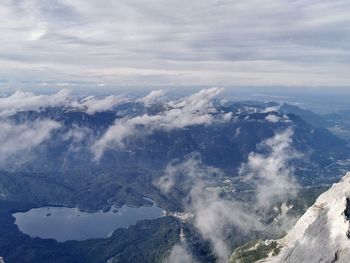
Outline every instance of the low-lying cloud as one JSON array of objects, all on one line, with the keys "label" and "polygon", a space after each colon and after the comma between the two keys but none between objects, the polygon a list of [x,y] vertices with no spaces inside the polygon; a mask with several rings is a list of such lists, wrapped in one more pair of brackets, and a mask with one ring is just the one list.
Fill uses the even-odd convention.
[{"label": "low-lying cloud", "polygon": [[175,245],[174,245],[170,253],[170,254],[166,260],[165,263],[195,263],[195,262],[191,255],[187,250],[184,245],[177,244]]},{"label": "low-lying cloud", "polygon": [[45,95],[40,94],[40,95],[30,92],[17,91],[8,96],[0,97],[0,117],[5,118],[22,111],[39,111],[49,107],[58,107],[73,108],[87,113],[88,114],[92,115],[96,113],[105,111],[112,110],[115,106],[129,101],[129,99],[120,95],[111,95],[104,97],[88,96],[80,98],[74,97],[68,89],[62,89],[56,93]]},{"label": "low-lying cloud", "polygon": [[165,97],[165,92],[161,90],[156,90],[141,98],[133,100],[123,96],[112,95],[105,97],[101,97],[89,96],[80,98],[72,96],[69,90],[65,89],[53,94],[43,95],[38,95],[31,92],[26,92],[18,91],[6,97],[0,97],[0,118],[6,119],[11,116],[23,111],[43,111],[50,107],[63,107],[64,110],[81,111],[91,115],[100,112],[112,110],[118,105],[129,102],[138,103],[142,103],[146,108],[155,103],[161,103],[163,108],[162,110],[154,115],[147,113],[131,117],[118,118],[95,142],[91,142],[92,145],[91,150],[98,160],[108,148],[122,148],[127,137],[143,134],[145,135],[150,134],[156,130],[164,130],[181,129],[193,125],[208,125],[216,121],[229,121],[232,114],[219,112],[213,104],[213,99],[224,90],[221,88],[211,88],[209,89],[204,89],[196,93],[184,98],[171,101],[161,102],[159,100]]},{"label": "low-lying cloud", "polygon": [[22,158],[26,159],[30,158],[32,152],[41,144],[45,141],[49,139],[52,132],[56,129],[60,128],[62,126],[60,124],[54,121],[50,120],[36,120],[38,121],[28,122],[18,124],[8,121],[2,121],[0,124],[0,164],[3,165],[7,163],[11,158],[15,158],[18,163]]},{"label": "low-lying cloud", "polygon": [[[149,134],[156,130],[166,130],[179,129],[193,125],[208,125],[216,121],[224,121],[228,120],[229,114],[219,114],[219,113],[212,103],[213,98],[220,94],[224,90],[221,88],[211,88],[209,89],[204,89],[192,95],[179,100],[169,102],[165,105],[166,109],[158,114],[154,115],[145,114],[131,118],[127,118],[117,119],[112,126],[111,125],[101,138],[93,145],[92,150],[98,160],[101,157],[106,149],[116,147],[124,147],[124,140],[131,135],[137,135],[139,127],[142,127],[142,134]],[[214,115],[218,113],[218,117]]]},{"label": "low-lying cloud", "polygon": [[[169,194],[175,187],[181,187],[188,193],[186,198],[183,201],[185,212],[194,215],[193,223],[205,240],[208,240],[211,244],[215,253],[222,262],[226,262],[231,252],[230,247],[225,238],[230,227],[234,227],[243,233],[248,234],[250,231],[263,229],[264,223],[259,220],[260,216],[260,210],[268,209],[281,202],[286,202],[288,198],[295,197],[297,190],[297,185],[293,177],[293,168],[290,166],[289,161],[300,156],[292,149],[292,143],[293,129],[287,129],[276,134],[271,138],[264,141],[257,147],[265,152],[263,153],[250,153],[246,163],[241,166],[240,175],[243,176],[245,182],[249,183],[255,191],[254,197],[255,203],[252,207],[245,204],[239,201],[221,197],[218,188],[218,183],[223,177],[223,172],[216,168],[204,165],[200,160],[197,155],[190,156],[182,162],[169,164],[164,174],[155,184],[160,189],[164,192]],[[285,212],[282,216],[286,216]]]},{"label": "low-lying cloud", "polygon": [[37,111],[43,108],[50,107],[60,106],[68,104],[69,98],[70,98],[70,94],[69,90],[64,89],[54,94],[48,95],[37,95],[31,92],[27,92],[17,91],[11,95],[6,97],[0,97],[0,117],[7,117],[21,111]]},{"label": "low-lying cloud", "polygon": [[300,154],[295,151],[292,147],[292,141],[293,131],[291,127],[262,142],[258,147],[259,148],[268,153],[250,153],[248,157],[248,162],[241,166],[240,175],[244,177],[246,182],[252,185],[256,190],[256,205],[260,208],[269,208],[270,205],[275,202],[281,202],[295,196],[297,192],[298,186],[293,176],[294,171],[293,167],[289,165],[289,161],[300,157]]},{"label": "low-lying cloud", "polygon": [[149,93],[149,94],[144,97],[137,100],[137,102],[139,102],[143,103],[147,106],[149,106],[156,102],[160,101],[158,100],[165,96],[165,91],[161,90],[154,90]]},{"label": "low-lying cloud", "polygon": [[82,99],[78,101],[73,101],[72,106],[89,114],[92,115],[98,112],[101,112],[111,110],[117,105],[123,103],[127,101],[127,99],[120,96],[111,95],[103,98],[97,98],[94,96],[90,96],[83,98]]},{"label": "low-lying cloud", "polygon": [[167,168],[164,175],[155,184],[163,191],[169,193],[176,184],[183,184],[179,187],[183,187],[188,194],[183,201],[184,203],[185,212],[194,215],[194,224],[205,240],[208,240],[212,245],[214,250],[221,261],[226,261],[230,253],[229,245],[224,241],[227,236],[227,228],[234,226],[244,233],[246,233],[252,229],[259,228],[260,224],[245,206],[237,201],[227,200],[220,197],[219,192],[216,186],[218,178],[222,177],[223,173],[219,169],[204,165],[200,160],[198,155],[191,155],[182,162],[175,164],[170,164]]}]

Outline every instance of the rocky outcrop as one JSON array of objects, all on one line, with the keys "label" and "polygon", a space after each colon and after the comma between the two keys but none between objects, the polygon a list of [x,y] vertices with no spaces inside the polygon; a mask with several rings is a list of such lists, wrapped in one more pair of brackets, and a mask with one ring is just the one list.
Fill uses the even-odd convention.
[{"label": "rocky outcrop", "polygon": [[349,218],[350,212],[350,173],[347,173],[339,183],[335,184],[318,198],[313,206],[309,208],[305,214],[301,217],[291,231],[282,239],[278,241],[282,249],[278,256],[270,257],[258,262],[287,262],[292,263],[309,262],[307,263],[325,262],[334,263],[332,262],[348,263],[350,258]]}]

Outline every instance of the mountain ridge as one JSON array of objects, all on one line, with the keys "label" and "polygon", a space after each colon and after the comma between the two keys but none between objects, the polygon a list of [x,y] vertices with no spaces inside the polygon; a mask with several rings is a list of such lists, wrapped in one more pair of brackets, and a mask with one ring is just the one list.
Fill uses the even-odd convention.
[{"label": "mountain ridge", "polygon": [[344,263],[349,261],[350,253],[350,238],[349,233],[350,225],[349,221],[350,173],[349,171],[339,182],[335,184],[327,191],[319,196],[316,201],[297,222],[290,232],[282,239],[277,242],[282,248],[278,256],[271,257],[257,262],[266,262],[272,263],[283,262],[288,262],[292,263],[301,262],[337,262]]}]

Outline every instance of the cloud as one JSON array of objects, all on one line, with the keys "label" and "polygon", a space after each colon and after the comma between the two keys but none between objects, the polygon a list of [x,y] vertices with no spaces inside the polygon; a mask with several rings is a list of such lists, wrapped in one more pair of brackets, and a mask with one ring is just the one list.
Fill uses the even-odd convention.
[{"label": "cloud", "polygon": [[270,114],[265,117],[265,120],[272,123],[283,122],[290,122],[289,118],[287,117],[289,116],[283,115],[281,116],[277,114]]},{"label": "cloud", "polygon": [[280,122],[281,120],[280,116],[278,116],[274,114],[270,114],[266,116],[265,119],[266,120],[270,122],[275,123]]},{"label": "cloud", "polygon": [[268,208],[273,204],[285,201],[296,196],[298,185],[293,176],[294,171],[293,166],[290,165],[290,161],[295,159],[300,158],[300,154],[295,151],[292,146],[293,129],[289,128],[264,141],[259,146],[260,148],[268,153],[251,153],[249,154],[247,163],[243,164],[240,170],[240,175],[245,177],[246,182],[250,183],[256,190],[256,205],[260,208]]},{"label": "cloud", "polygon": [[190,2],[184,0],[154,1],[135,0],[105,1],[103,7],[96,0],[13,1],[5,0],[0,2],[0,40],[2,44],[0,48],[0,79],[4,79],[9,85],[33,86],[45,82],[53,86],[62,82],[71,83],[105,83],[110,86],[139,85],[171,85],[176,87],[184,85],[247,85],[312,86],[316,85],[333,86],[348,86],[350,82],[347,72],[349,65],[349,36],[348,29],[350,4],[347,0],[329,1],[291,1],[267,0],[263,6],[258,0],[247,0],[243,2],[223,0],[194,0]]},{"label": "cloud", "polygon": [[154,90],[149,93],[149,94],[142,98],[136,101],[143,103],[147,106],[148,106],[156,102],[161,98],[165,96],[165,92],[162,90]]},{"label": "cloud", "polygon": [[9,121],[1,121],[0,126],[0,141],[1,145],[0,152],[0,165],[6,165],[8,161],[12,158],[16,158],[16,162],[19,162],[21,158],[29,158],[31,154],[35,149],[37,147],[45,141],[49,139],[53,131],[61,127],[60,123],[50,120],[38,120],[31,122],[26,122],[19,124],[14,123]]},{"label": "cloud", "polygon": [[64,133],[62,137],[63,141],[68,141],[69,145],[68,152],[72,152],[75,153],[83,149],[88,145],[93,142],[94,138],[92,130],[86,127],[83,127],[76,125],[71,126],[66,133]]},{"label": "cloud", "polygon": [[213,98],[220,94],[224,90],[221,88],[212,88],[208,89],[204,89],[192,95],[179,100],[169,102],[164,106],[168,107],[163,111],[155,115],[150,115],[146,114],[130,118],[117,119],[102,136],[92,147],[92,151],[94,152],[97,159],[101,157],[106,149],[124,146],[124,141],[127,137],[138,134],[139,128],[142,125],[142,134],[149,134],[156,130],[166,130],[179,129],[193,125],[207,125],[212,123],[215,121],[225,121],[229,120],[226,114],[215,116],[213,114],[220,114],[212,104]]},{"label": "cloud", "polygon": [[193,263],[195,262],[192,257],[190,253],[189,254],[185,247],[177,244],[172,249],[169,256],[165,261],[165,263]]},{"label": "cloud", "polygon": [[198,155],[190,155],[182,162],[168,165],[164,175],[154,184],[163,191],[169,193],[173,187],[180,187],[187,195],[183,201],[186,212],[194,215],[194,224],[205,240],[208,240],[212,245],[214,250],[219,258],[224,262],[228,259],[230,252],[228,245],[225,240],[227,237],[227,229],[233,226],[243,233],[248,233],[250,230],[261,227],[258,221],[243,204],[236,201],[228,200],[221,198],[218,191],[215,187],[223,173],[219,169],[202,164]]},{"label": "cloud", "polygon": [[43,108],[48,107],[62,106],[68,103],[70,93],[69,90],[64,89],[52,95],[37,95],[31,92],[27,92],[17,91],[11,95],[6,97],[0,97],[0,117],[6,117],[14,114],[20,111],[37,111]]},{"label": "cloud", "polygon": [[101,112],[111,110],[113,109],[113,107],[121,103],[123,103],[127,101],[127,99],[120,96],[111,95],[103,98],[97,98],[94,96],[89,96],[84,98],[79,101],[75,101],[72,105],[73,106],[85,111],[87,113],[91,115],[96,114],[94,113]]},{"label": "cloud", "polygon": [[0,97],[0,117],[7,117],[21,111],[38,111],[50,107],[57,107],[74,108],[92,115],[96,113],[111,110],[117,105],[129,101],[129,100],[121,95],[118,96],[114,95],[103,97],[88,96],[80,98],[75,98],[68,89],[62,89],[56,93],[45,95],[40,94],[40,95],[30,92],[17,91],[8,96]]},{"label": "cloud", "polygon": [[281,214],[277,216],[275,221],[282,221],[281,225],[275,227],[286,227],[282,217],[287,217],[288,208],[285,202],[296,195],[298,186],[293,176],[293,168],[288,162],[301,156],[292,149],[292,143],[293,129],[288,129],[277,133],[272,137],[260,143],[258,149],[264,153],[250,153],[247,162],[243,164],[239,175],[243,177],[245,182],[251,185],[255,191],[253,198],[254,202],[252,206],[234,199],[222,198],[218,189],[220,182],[224,180],[224,172],[216,168],[204,165],[197,154],[187,156],[184,160],[170,163],[163,173],[165,174],[154,183],[158,188],[169,195],[173,194],[175,189],[179,190],[187,196],[182,200],[186,212],[193,215],[193,223],[205,240],[210,242],[216,254],[222,262],[226,262],[231,252],[226,239],[229,229],[234,227],[243,234],[249,235],[253,230],[261,230],[271,228],[270,224],[266,226],[263,220],[264,212],[282,202]]},{"label": "cloud", "polygon": [[199,187],[195,187],[191,193],[191,197],[193,200],[189,209],[195,216],[195,225],[205,239],[210,241],[217,256],[225,263],[231,252],[226,240],[228,232],[227,230],[235,226],[241,233],[246,234],[253,230],[261,228],[261,224],[247,208],[241,203],[220,198],[219,193],[207,191],[207,189]]}]

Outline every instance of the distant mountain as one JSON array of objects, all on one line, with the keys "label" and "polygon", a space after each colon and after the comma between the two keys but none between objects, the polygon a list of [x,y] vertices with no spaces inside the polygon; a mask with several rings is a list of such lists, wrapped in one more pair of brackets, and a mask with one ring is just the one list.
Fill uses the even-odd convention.
[{"label": "distant mountain", "polygon": [[283,103],[279,108],[281,111],[287,114],[290,113],[296,114],[307,122],[315,127],[324,128],[328,127],[330,124],[326,118],[325,118],[321,115],[315,113],[309,110],[303,109],[297,106],[289,104]]},{"label": "distant mountain", "polygon": [[146,116],[156,119],[164,116],[170,110],[161,102],[148,107],[138,103],[128,102],[117,106],[112,110],[89,114],[79,109],[63,107],[54,107],[44,108],[38,111],[20,111],[8,118],[16,124],[33,123],[39,120],[53,120],[61,126],[53,131],[50,138],[31,151],[31,158],[21,159],[21,153],[8,160],[2,169],[9,172],[0,173],[0,191],[5,194],[7,199],[45,204],[77,205],[86,210],[107,209],[112,203],[138,205],[144,204],[143,196],[152,197],[165,208],[176,210],[182,205],[181,200],[170,198],[162,194],[154,185],[154,181],[162,175],[167,165],[175,160],[179,161],[194,153],[199,155],[203,164],[222,169],[227,177],[237,178],[241,164],[246,162],[250,153],[262,153],[266,150],[259,146],[261,142],[288,128],[293,129],[292,146],[297,152],[302,153],[302,157],[294,160],[295,174],[302,185],[321,184],[336,180],[344,169],[335,162],[347,158],[350,151],[345,142],[323,128],[315,127],[293,113],[282,113],[274,103],[230,103],[222,104],[215,102],[214,110],[206,115],[215,119],[217,115],[231,117],[224,121],[213,121],[169,129],[164,129],[159,125],[152,129],[146,124],[140,124],[130,129],[133,134],[124,138],[122,147],[110,143],[99,160],[95,160],[91,147],[98,140],[119,120],[128,120]]},{"label": "distant mountain", "polygon": [[[164,106],[160,103],[147,108],[137,103],[128,103],[117,106],[113,111],[108,111],[91,114],[75,109],[57,108],[48,108],[41,111],[31,111],[19,112],[10,118],[18,123],[43,119],[53,120],[61,124],[61,128],[55,130],[50,141],[43,143],[37,150],[35,161],[27,160],[19,166],[16,160],[16,169],[23,171],[34,171],[39,172],[77,170],[90,170],[92,166],[112,170],[133,166],[152,169],[162,169],[172,160],[181,158],[195,151],[200,154],[205,164],[234,171],[246,160],[249,153],[257,150],[257,145],[277,132],[290,127],[294,130],[293,140],[295,149],[305,154],[305,162],[321,168],[329,164],[335,159],[342,159],[347,157],[348,150],[343,141],[322,127],[315,126],[294,113],[285,113],[286,105],[282,106],[283,110],[273,109],[274,103],[265,104],[235,103],[214,106],[223,114],[232,114],[231,118],[227,121],[188,125],[182,128],[166,129],[156,128],[149,132],[148,127],[141,124],[134,127],[137,131],[134,136],[128,136],[124,138],[123,147],[108,147],[98,162],[94,162],[91,147],[94,142],[106,132],[115,121],[147,115],[153,117],[163,114]],[[75,131],[82,133],[79,142],[70,132]]]},{"label": "distant mountain", "polygon": [[323,117],[329,124],[328,126],[329,130],[341,138],[345,140],[349,143],[350,141],[350,111],[348,110],[343,110],[341,111],[324,115]]},{"label": "distant mountain", "polygon": [[[211,215],[221,215],[215,208],[225,207],[224,218],[231,219],[239,209],[243,215],[247,214],[257,219],[257,226],[276,222],[282,225],[284,221],[278,221],[286,207],[290,213],[302,214],[306,208],[303,197],[298,200],[278,200],[274,195],[272,201],[267,201],[263,209],[254,206],[270,188],[257,188],[263,179],[252,182],[255,171],[264,170],[264,176],[271,178],[284,173],[294,180],[278,181],[276,187],[288,185],[282,192],[283,199],[285,190],[294,192],[294,187],[301,188],[300,192],[314,200],[312,187],[326,185],[338,179],[344,170],[350,165],[347,161],[350,151],[346,142],[332,133],[317,121],[318,117],[301,109],[272,102],[224,102],[210,98],[208,92],[217,94],[215,90],[205,90],[180,100],[145,103],[138,100],[126,100],[107,108],[95,105],[94,99],[87,109],[73,103],[51,107],[44,104],[38,108],[18,107],[0,117],[2,146],[0,150],[0,218],[2,229],[0,237],[0,255],[15,262],[57,262],[45,260],[53,254],[63,262],[138,262],[161,262],[166,258],[184,230],[189,253],[200,262],[216,262],[218,254],[208,232],[204,238],[196,220],[200,217],[196,214],[209,206]],[[171,215],[186,215],[184,220],[173,217],[168,217],[142,222],[133,227],[116,231],[112,238],[63,243],[37,238],[31,238],[21,233],[15,225],[12,213],[42,206],[65,206],[93,212],[100,210],[106,211],[113,205],[119,207],[125,204],[136,207],[151,204],[144,197],[150,198]],[[276,238],[280,233],[278,228],[275,232],[253,227],[253,231],[246,233],[229,220],[218,229],[218,222],[225,222],[215,216],[212,229],[220,234],[217,238],[227,245],[227,257],[231,250],[252,239]],[[276,254],[280,248],[276,242],[267,245],[266,250]],[[295,209],[289,208],[294,201]],[[166,190],[167,185],[173,185]]]}]

